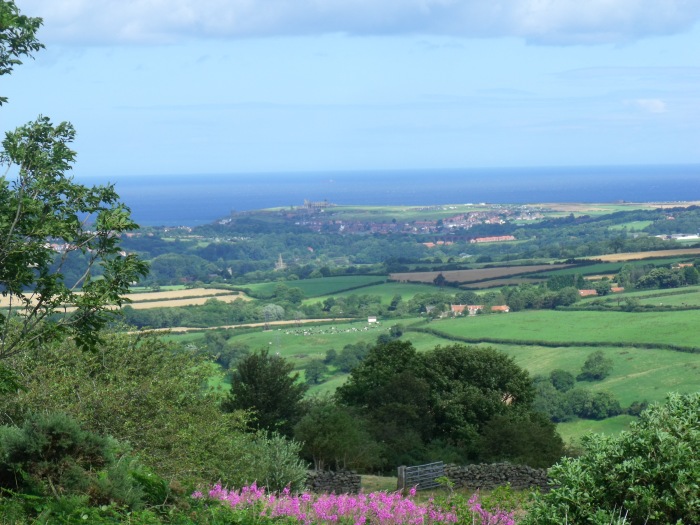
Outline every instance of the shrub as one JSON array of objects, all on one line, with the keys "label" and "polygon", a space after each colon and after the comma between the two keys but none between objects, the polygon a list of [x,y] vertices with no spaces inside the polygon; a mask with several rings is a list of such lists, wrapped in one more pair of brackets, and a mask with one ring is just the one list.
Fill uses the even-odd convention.
[{"label": "shrub", "polygon": [[644,523],[650,525],[700,523],[700,487],[697,481],[700,477],[700,393],[686,395],[670,394],[666,405],[655,405],[641,413],[639,421],[632,424],[630,430],[617,436],[589,435],[581,440],[585,451],[580,458],[566,459],[549,470],[553,486],[550,493],[537,496],[523,523],[540,525],[579,524],[608,524],[621,515],[630,523]]},{"label": "shrub", "polygon": [[612,360],[606,357],[602,351],[599,350],[590,354],[582,367],[581,372],[576,379],[579,381],[594,381],[601,380],[608,376],[612,370],[613,364]]},{"label": "shrub", "polygon": [[102,504],[114,502],[136,509],[142,505],[140,487],[130,475],[130,471],[135,470],[135,464],[121,454],[120,446],[116,441],[82,429],[74,420],[64,414],[57,413],[30,417],[21,428],[13,427],[3,427],[0,433],[0,486],[15,491],[22,491],[41,496],[61,497],[69,495],[88,496],[91,503]]}]

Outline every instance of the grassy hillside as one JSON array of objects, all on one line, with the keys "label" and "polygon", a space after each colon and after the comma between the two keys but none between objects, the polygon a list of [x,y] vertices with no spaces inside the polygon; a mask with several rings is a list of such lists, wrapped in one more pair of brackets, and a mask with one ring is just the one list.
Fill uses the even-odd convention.
[{"label": "grassy hillside", "polygon": [[403,301],[408,301],[417,294],[422,293],[431,293],[441,290],[432,284],[386,282],[384,283],[367,286],[359,289],[344,291],[337,293],[330,293],[324,296],[308,299],[304,302],[314,302],[321,301],[329,297],[343,297],[355,294],[366,294],[380,297],[382,304],[389,304],[395,295],[400,295]]},{"label": "grassy hillside", "polygon": [[571,311],[541,310],[495,315],[486,315],[442,320],[432,323],[430,328],[449,336],[455,336],[470,339],[486,339],[575,344],[590,344],[611,343],[630,345],[640,344],[657,345],[661,347],[665,345],[677,345],[689,348],[700,347],[695,330],[691,329],[697,322],[697,312],[691,311],[633,313],[621,312]]},{"label": "grassy hillside", "polygon": [[[305,297],[314,297],[332,294],[336,294],[348,290],[356,289],[375,284],[379,284],[385,282],[385,278],[381,276],[356,275],[358,276],[344,276],[288,281],[283,281],[284,286],[299,288],[304,292]],[[271,296],[280,282],[263,283],[246,285],[246,288],[256,295],[263,296]]]}]

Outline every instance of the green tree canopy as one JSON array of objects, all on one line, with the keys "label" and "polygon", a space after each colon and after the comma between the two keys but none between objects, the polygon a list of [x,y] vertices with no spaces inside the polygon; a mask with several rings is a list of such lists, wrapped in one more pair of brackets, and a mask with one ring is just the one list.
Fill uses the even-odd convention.
[{"label": "green tree canopy", "polygon": [[[39,18],[26,16],[21,14],[14,1],[4,0],[0,2],[0,76],[11,73],[14,67],[22,64],[21,58],[30,56],[44,47],[36,38],[36,34],[43,21]],[[0,96],[0,105],[6,102],[8,98]]]},{"label": "green tree canopy", "polygon": [[[48,117],[39,116],[36,120],[5,134],[0,152],[0,167],[5,171],[0,177],[0,293],[3,298],[3,308],[0,314],[0,360],[70,332],[82,346],[95,346],[101,328],[114,312],[114,306],[121,306],[130,284],[146,274],[147,266],[135,256],[122,252],[119,245],[121,233],[138,228],[111,185],[88,187],[77,183],[65,174],[72,168],[76,153],[69,148],[75,137],[75,131],[70,123],[64,122],[54,125]],[[30,56],[43,47],[35,37],[42,20],[23,16],[13,1],[0,1],[0,76],[10,73],[23,57]],[[82,262],[82,267],[76,270],[75,261]],[[0,105],[7,99],[0,97]],[[71,272],[64,272],[70,264]],[[67,282],[66,275],[74,278]]]},{"label": "green tree canopy", "polygon": [[245,357],[238,362],[236,370],[231,373],[232,384],[229,395],[222,405],[224,411],[249,410],[253,419],[252,424],[255,428],[272,432],[276,431],[288,436],[292,435],[293,427],[302,415],[301,401],[308,387],[299,381],[299,373],[292,374],[293,365],[278,355],[270,355],[266,348]]},{"label": "green tree canopy", "polygon": [[329,399],[317,399],[312,405],[308,411],[295,427],[295,439],[303,443],[302,452],[308,460],[313,461],[316,470],[322,470],[328,467],[361,469],[370,469],[380,464],[380,447],[368,432],[366,421],[349,408],[335,404]]},{"label": "green tree canopy", "polygon": [[581,373],[577,376],[577,380],[582,381],[596,381],[601,380],[608,376],[612,370],[613,366],[613,361],[605,356],[605,354],[599,350],[590,354],[586,359],[581,369]]},{"label": "green tree canopy", "polygon": [[[373,347],[366,358],[351,372],[349,380],[337,390],[336,396],[340,403],[357,409],[371,422],[370,429],[375,440],[386,445],[384,453],[387,463],[392,466],[400,462],[422,460],[448,453],[457,460],[477,460],[484,451],[481,437],[487,424],[497,416],[510,417],[517,412],[530,426],[534,425],[542,435],[554,432],[552,426],[545,420],[529,414],[534,397],[534,389],[528,373],[517,366],[511,358],[493,349],[458,345],[439,347],[419,355],[410,342],[396,340]],[[542,461],[551,463],[551,452],[545,452],[544,444],[541,448]],[[489,453],[491,458],[501,451],[493,449]]]},{"label": "green tree canopy", "polygon": [[465,437],[469,435],[471,429],[478,430],[495,415],[505,413],[510,408],[518,406],[529,407],[534,398],[534,392],[529,374],[515,364],[512,358],[492,348],[473,347],[461,345],[454,345],[445,347],[438,347],[424,355],[424,367],[427,381],[430,386],[431,403],[434,413],[437,435],[456,438],[459,432],[466,432]]}]

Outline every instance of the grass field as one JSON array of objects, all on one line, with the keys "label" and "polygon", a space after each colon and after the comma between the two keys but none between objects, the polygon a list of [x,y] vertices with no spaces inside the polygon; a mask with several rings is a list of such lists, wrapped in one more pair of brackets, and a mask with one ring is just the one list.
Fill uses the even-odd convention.
[{"label": "grass field", "polygon": [[268,348],[270,352],[277,353],[283,357],[291,360],[295,367],[303,366],[310,360],[323,358],[328,350],[332,348],[339,352],[347,344],[359,342],[374,342],[380,334],[387,333],[393,323],[369,324],[365,321],[356,321],[352,322],[342,322],[319,325],[279,327],[268,331],[256,331],[234,336],[236,341],[246,344],[252,349]]},{"label": "grass field", "polygon": [[420,272],[392,273],[389,277],[391,281],[409,282],[433,283],[436,277],[440,274],[448,281],[452,282],[467,283],[494,279],[530,273],[552,271],[568,267],[570,265],[558,264],[543,264],[541,265],[515,266],[466,270],[460,270]]},{"label": "grass field", "polygon": [[640,231],[653,223],[653,221],[631,221],[629,222],[608,227],[611,230],[626,230],[631,232],[634,231]]},{"label": "grass field", "polygon": [[562,215],[572,213],[575,215],[585,214],[595,216],[608,214],[621,211],[644,210],[671,208],[680,206],[683,207],[698,205],[698,201],[689,201],[680,203],[665,203],[661,202],[657,203],[582,203],[543,203],[533,204],[533,206],[544,207],[555,212],[561,213]]},{"label": "grass field", "polygon": [[346,297],[350,295],[365,295],[380,296],[382,304],[389,304],[395,295],[400,295],[403,301],[408,301],[417,294],[422,293],[429,293],[439,291],[437,287],[432,284],[388,282],[379,284],[342,292],[329,294],[326,296],[316,297],[303,301],[306,303],[312,303],[324,300],[328,297]]},{"label": "grass field", "polygon": [[[640,266],[651,264],[658,266],[670,266],[682,262],[687,261],[689,257],[677,257],[643,259],[615,262],[607,262],[580,266],[576,266],[544,273],[536,277],[548,277],[558,275],[568,275],[573,274],[592,275],[616,273],[621,269],[623,265]],[[608,256],[600,256],[601,258]]]},{"label": "grass field", "polygon": [[485,211],[492,209],[491,205],[465,204],[444,204],[446,205],[426,206],[340,206],[330,208],[326,211],[336,219],[351,221],[364,221],[368,220],[388,222],[394,219],[401,223],[412,222],[418,220],[435,220],[448,218],[460,214],[472,212]]},{"label": "grass field", "polygon": [[487,290],[491,291],[495,288],[506,286],[516,286],[520,284],[538,284],[546,281],[546,278],[519,278],[515,277],[508,279],[496,279],[474,283],[469,283],[461,285],[460,288],[475,290]]},{"label": "grass field", "polygon": [[[557,368],[566,370],[577,376],[587,356],[595,350],[601,350],[614,362],[610,377],[598,382],[583,382],[577,384],[593,391],[610,391],[625,407],[635,401],[663,401],[669,391],[695,392],[700,384],[700,355],[660,349],[573,346],[569,347],[550,347],[497,344],[482,344],[494,347],[512,357],[518,365],[529,371],[531,375],[546,374]],[[618,314],[614,312],[567,312],[536,311],[496,315],[490,315],[434,321],[426,326],[442,331],[471,337],[478,331],[490,337],[517,337],[524,340],[523,327],[540,327],[528,333],[539,339],[559,337],[574,340],[585,337],[603,340],[615,337],[651,341],[659,340],[655,331],[644,330],[643,326],[654,326],[666,331],[671,324],[678,333],[677,341],[693,341],[696,312],[679,312],[658,316],[654,314]],[[238,335],[232,331],[234,341],[247,344],[251,349],[265,348],[286,358],[299,370],[312,359],[322,359],[330,348],[341,351],[345,345],[360,342],[373,343],[380,334],[387,333],[391,325],[399,323],[409,326],[420,318],[387,321],[372,327],[363,321],[345,322],[297,327],[285,326],[268,331],[256,330]],[[616,432],[625,427],[632,419],[623,416],[603,421],[576,421],[558,425],[565,439],[577,438],[587,431]],[[450,345],[456,342],[431,334],[407,331],[402,338],[410,341],[418,351],[427,351],[439,345]],[[347,375],[337,373],[321,384],[310,387],[309,395],[331,393],[347,379]],[[202,332],[183,334],[170,334],[167,339],[188,343],[203,337]],[[225,382],[219,377],[211,385],[226,388]],[[679,324],[671,322],[680,315],[685,321]],[[595,325],[601,329],[593,334],[589,333]],[[612,317],[610,323],[603,323],[606,317]]]},{"label": "grass field", "polygon": [[594,296],[582,298],[579,304],[584,304],[593,302],[614,303],[624,304],[624,299],[636,299],[643,305],[686,307],[696,307],[700,306],[700,286],[690,286],[681,288],[661,289],[637,290],[626,291],[623,293],[604,296]]},{"label": "grass field", "polygon": [[432,323],[431,327],[451,335],[473,338],[490,338],[571,343],[599,343],[603,342],[635,344],[644,343],[663,345],[670,344],[691,347],[700,346],[696,332],[691,328],[698,323],[698,312],[690,311],[634,313],[619,312],[567,311],[541,310],[543,311],[525,311],[506,314],[466,317],[437,321]]},{"label": "grass field", "polygon": [[630,423],[636,420],[633,416],[623,415],[606,419],[599,421],[582,419],[558,424],[556,428],[566,443],[577,443],[580,437],[588,433],[599,433],[613,435],[629,428]]},{"label": "grass field", "polygon": [[655,290],[657,294],[649,294],[636,296],[641,304],[644,305],[648,304],[655,305],[681,307],[700,307],[700,291],[697,287],[691,290],[682,290],[682,292],[658,294],[658,290]]},{"label": "grass field", "polygon": [[382,276],[377,276],[360,275],[356,276],[344,276],[309,279],[290,281],[252,284],[246,286],[256,295],[272,295],[279,284],[283,284],[291,288],[293,287],[301,289],[307,298],[339,293],[347,290],[385,282],[386,278]]},{"label": "grass field", "polygon": [[[662,350],[631,348],[616,348],[602,347],[595,350],[600,350],[614,363],[611,375],[601,381],[593,382],[583,382],[578,384],[594,391],[610,391],[626,407],[632,402],[641,400],[662,401],[668,391],[685,392],[695,392],[700,384],[700,355]],[[518,365],[527,370],[533,375],[546,375],[554,369],[563,369],[576,376],[587,358],[594,350],[588,347],[566,347],[556,348],[529,346],[490,345],[511,356]]]}]

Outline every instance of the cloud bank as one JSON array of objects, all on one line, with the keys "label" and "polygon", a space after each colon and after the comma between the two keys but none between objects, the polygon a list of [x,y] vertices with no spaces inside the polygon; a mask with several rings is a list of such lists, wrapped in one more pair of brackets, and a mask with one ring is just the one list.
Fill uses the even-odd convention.
[{"label": "cloud bank", "polygon": [[232,38],[327,34],[372,35],[430,34],[464,37],[518,37],[532,43],[554,45],[621,43],[653,36],[673,34],[689,29],[700,20],[700,1],[696,0],[60,0],[20,0],[18,4],[25,14],[42,17],[47,21],[41,37],[47,41],[82,44],[149,43],[169,43],[191,38]]}]

